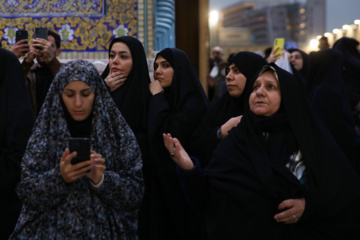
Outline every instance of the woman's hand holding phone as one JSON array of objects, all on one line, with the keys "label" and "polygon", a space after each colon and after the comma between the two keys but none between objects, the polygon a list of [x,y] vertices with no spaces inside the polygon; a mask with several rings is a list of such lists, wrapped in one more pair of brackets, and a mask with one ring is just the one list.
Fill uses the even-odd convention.
[{"label": "woman's hand holding phone", "polygon": [[60,161],[60,172],[63,179],[66,183],[70,183],[88,174],[88,173],[92,168],[91,160],[81,162],[77,164],[72,165],[71,162],[72,158],[74,158],[77,154],[77,152],[72,152],[71,154],[68,148],[66,148],[64,152]]},{"label": "woman's hand holding phone", "polygon": [[102,175],[106,168],[105,165],[105,159],[99,154],[92,150],[90,151],[91,155],[90,156],[90,160],[80,162],[75,164],[71,164],[71,160],[77,155],[77,152],[75,151],[71,153],[68,148],[66,148],[60,161],[60,171],[62,177],[66,183],[70,183],[84,176],[87,176],[91,180],[93,184],[97,184],[101,181]]}]

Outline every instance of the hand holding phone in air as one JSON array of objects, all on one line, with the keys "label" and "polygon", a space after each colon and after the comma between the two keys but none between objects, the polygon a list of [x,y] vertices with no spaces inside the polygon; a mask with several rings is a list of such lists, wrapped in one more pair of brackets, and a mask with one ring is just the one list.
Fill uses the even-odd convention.
[{"label": "hand holding phone in air", "polygon": [[10,51],[13,52],[19,59],[21,56],[25,56],[28,51],[29,51],[28,36],[28,32],[25,30],[17,30],[15,36],[16,34],[16,43],[11,47]]}]

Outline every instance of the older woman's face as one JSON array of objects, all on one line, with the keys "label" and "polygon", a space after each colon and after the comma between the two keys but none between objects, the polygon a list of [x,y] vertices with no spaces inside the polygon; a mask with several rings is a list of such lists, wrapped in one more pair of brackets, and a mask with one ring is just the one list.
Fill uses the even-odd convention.
[{"label": "older woman's face", "polygon": [[92,112],[95,95],[89,85],[82,81],[72,81],[65,87],[62,94],[62,98],[65,105],[72,118],[77,121],[82,121],[86,119]]},{"label": "older woman's face", "polygon": [[109,59],[109,63],[110,73],[119,72],[123,73],[127,76],[130,72],[132,68],[133,64],[132,56],[129,48],[125,43],[121,42],[117,42],[112,45],[110,52]]},{"label": "older woman's face", "polygon": [[279,110],[281,101],[281,95],[279,83],[277,79],[275,78],[274,73],[270,71],[267,71],[259,75],[253,86],[253,90],[249,98],[249,103],[250,109],[255,115],[262,116],[270,116],[274,114]]},{"label": "older woman's face", "polygon": [[154,79],[158,81],[159,81],[160,84],[162,88],[167,88],[171,86],[174,72],[174,70],[173,68],[167,60],[161,56],[158,56],[154,64]]},{"label": "older woman's face", "polygon": [[231,97],[235,97],[236,98],[241,96],[245,87],[246,82],[246,78],[239,70],[234,63],[229,66],[228,74],[226,76],[226,83],[227,89]]},{"label": "older woman's face", "polygon": [[301,53],[298,51],[293,51],[291,54],[291,59],[290,61],[292,65],[293,65],[296,70],[300,71],[303,67],[303,59]]}]

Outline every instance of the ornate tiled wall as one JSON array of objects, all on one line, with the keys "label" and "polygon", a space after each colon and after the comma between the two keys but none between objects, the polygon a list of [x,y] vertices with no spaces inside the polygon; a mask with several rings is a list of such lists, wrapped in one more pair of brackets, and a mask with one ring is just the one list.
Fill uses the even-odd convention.
[{"label": "ornate tiled wall", "polygon": [[139,15],[138,11],[141,6],[143,12],[145,7],[148,7],[148,0],[62,0],[50,0],[46,1],[42,0],[23,1],[19,0],[3,0],[0,6],[0,38],[3,47],[9,49],[15,42],[15,31],[19,29],[24,29],[28,31],[31,42],[35,27],[46,27],[59,33],[62,39],[62,53],[61,58],[84,58],[107,59],[107,51],[108,45],[112,38],[124,35],[129,35],[139,38],[142,42],[146,41],[145,36],[145,24],[144,13]]}]

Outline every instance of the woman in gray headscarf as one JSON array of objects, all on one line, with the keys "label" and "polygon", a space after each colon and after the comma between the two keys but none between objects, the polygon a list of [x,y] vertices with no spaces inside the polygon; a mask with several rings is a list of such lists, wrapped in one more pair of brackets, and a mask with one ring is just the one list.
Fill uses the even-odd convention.
[{"label": "woman in gray headscarf", "polygon": [[[17,193],[24,204],[16,228],[10,239],[131,239],[136,238],[137,225],[137,215],[143,194],[141,153],[133,133],[117,108],[96,69],[90,62],[79,60],[65,64],[56,76],[52,84],[36,122],[33,133],[30,139],[23,159],[21,181],[18,186]],[[91,153],[89,160],[72,165],[71,160],[77,153],[68,151],[69,137],[85,137],[90,138]]]}]

